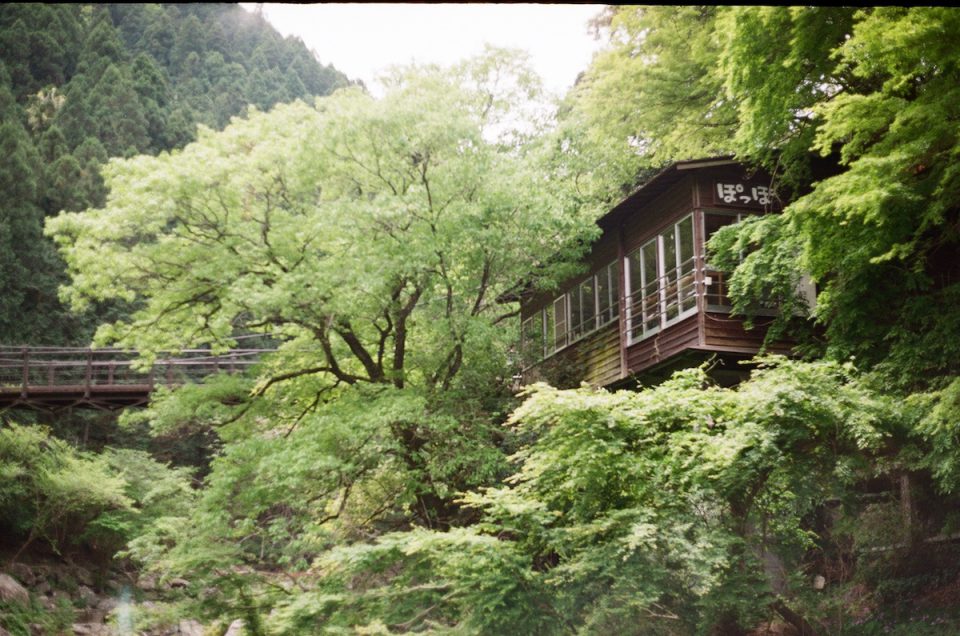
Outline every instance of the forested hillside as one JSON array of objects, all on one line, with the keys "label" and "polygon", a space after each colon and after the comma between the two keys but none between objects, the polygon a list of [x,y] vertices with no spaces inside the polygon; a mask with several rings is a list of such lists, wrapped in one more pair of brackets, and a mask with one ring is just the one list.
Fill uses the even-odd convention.
[{"label": "forested hillside", "polygon": [[[13,250],[44,231],[55,241],[69,277],[63,297],[78,312],[122,302],[125,310],[97,327],[96,343],[137,349],[147,366],[161,351],[196,346],[224,352],[252,334],[278,344],[251,369],[153,392],[150,407],[125,411],[120,425],[163,442],[200,434],[211,459],[173,467],[140,450],[73,447],[11,412],[0,414],[0,525],[8,533],[9,571],[39,579],[15,563],[30,551],[118,556],[136,597],[111,615],[120,629],[186,634],[181,618],[198,619],[217,634],[543,634],[920,636],[960,633],[960,170],[960,11],[935,7],[654,7],[608,7],[594,23],[607,42],[549,122],[540,117],[541,88],[523,53],[496,49],[448,66],[393,68],[377,98],[355,85],[309,102],[283,104],[222,124],[217,91],[195,101],[177,93],[196,79],[280,88],[267,48],[293,46],[266,34],[246,60],[185,49],[192,37],[160,39],[163,16],[216,42],[208,19],[222,8],[17,8],[19,12],[58,11],[115,36],[74,40],[128,61],[99,65],[114,75],[106,95],[129,74],[133,89],[81,125],[71,117],[69,85],[100,67],[80,55],[63,91],[40,92],[42,82],[2,94],[17,118],[3,121],[8,215],[0,226]],[[709,242],[708,257],[729,275],[734,314],[781,308],[770,337],[788,333],[799,346],[792,358],[759,355],[736,387],[718,383],[706,367],[682,370],[666,381],[636,376],[636,389],[519,387],[517,290],[553,292],[586,270],[578,263],[598,233],[595,220],[654,170],[678,159],[722,154],[772,174],[785,208],[723,227]],[[17,635],[64,630],[83,608],[61,603],[38,588],[0,599],[1,625]],[[92,171],[73,203],[44,208],[48,169],[78,160],[85,143],[96,166],[119,139],[101,184]],[[108,116],[139,104],[156,104],[166,136],[139,145],[126,126],[152,119]],[[211,124],[191,141],[177,135],[180,108]],[[795,291],[805,272],[818,284],[814,316]],[[52,70],[4,63],[11,78]],[[169,92],[141,98],[137,78]],[[44,138],[61,151],[44,162]],[[248,41],[235,26],[223,38]],[[33,250],[10,258],[50,258]]]},{"label": "forested hillside", "polygon": [[198,124],[219,130],[250,105],[265,110],[278,103],[328,94],[350,82],[335,68],[322,65],[299,40],[281,37],[267,22],[235,5],[165,4],[93,5],[71,4],[6,4],[0,8],[0,147],[5,158],[0,178],[0,328],[3,343],[86,344],[96,317],[71,316],[57,300],[57,286],[64,281],[63,266],[49,240],[42,236],[43,219],[63,211],[75,211],[104,204],[106,192],[100,170],[108,158],[157,153],[179,148],[196,138]]}]

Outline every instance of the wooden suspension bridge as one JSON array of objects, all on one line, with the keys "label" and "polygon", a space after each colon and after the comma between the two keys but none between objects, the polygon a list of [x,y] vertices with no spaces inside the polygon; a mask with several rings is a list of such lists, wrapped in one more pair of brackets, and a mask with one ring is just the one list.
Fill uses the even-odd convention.
[{"label": "wooden suspension bridge", "polygon": [[139,355],[135,352],[109,348],[99,349],[68,347],[0,346],[0,409],[16,407],[54,410],[71,407],[78,407],[111,410],[146,404],[152,391],[158,386],[174,386],[197,381],[216,373],[234,373],[256,363],[261,355],[273,351],[269,349],[235,349],[223,354],[215,355],[208,350],[193,349],[157,359],[148,372],[137,368],[134,363]]}]

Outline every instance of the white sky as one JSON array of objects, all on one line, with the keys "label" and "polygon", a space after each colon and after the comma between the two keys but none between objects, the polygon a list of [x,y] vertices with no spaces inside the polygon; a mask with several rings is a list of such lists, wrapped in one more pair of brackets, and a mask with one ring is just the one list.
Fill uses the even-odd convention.
[{"label": "white sky", "polygon": [[[299,36],[307,47],[316,51],[322,63],[329,63],[353,79],[360,79],[376,93],[375,81],[379,71],[391,65],[415,62],[449,65],[481,52],[484,44],[523,49],[530,53],[532,66],[540,75],[547,90],[561,96],[572,86],[578,74],[588,66],[593,53],[602,44],[587,33],[587,21],[599,12],[604,5],[514,4],[262,4],[263,15],[284,36]],[[251,12],[256,4],[241,4]]]}]

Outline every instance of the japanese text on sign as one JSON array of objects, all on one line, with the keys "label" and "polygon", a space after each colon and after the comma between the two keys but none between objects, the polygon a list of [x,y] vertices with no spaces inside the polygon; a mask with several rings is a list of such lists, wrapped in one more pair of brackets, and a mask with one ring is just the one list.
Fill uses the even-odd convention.
[{"label": "japanese text on sign", "polygon": [[748,188],[741,183],[717,183],[716,185],[718,198],[725,203],[748,205],[754,203],[761,205],[767,205],[772,203],[775,195],[771,188],[764,186],[752,186]]}]

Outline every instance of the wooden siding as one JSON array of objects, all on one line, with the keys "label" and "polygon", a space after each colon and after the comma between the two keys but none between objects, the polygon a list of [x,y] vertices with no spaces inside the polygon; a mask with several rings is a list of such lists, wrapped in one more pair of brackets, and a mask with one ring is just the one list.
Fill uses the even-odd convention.
[{"label": "wooden siding", "polygon": [[598,387],[607,386],[620,379],[619,321],[615,321],[570,345],[523,372],[523,383],[527,384],[538,381],[545,381],[561,388],[577,387],[583,382]]},{"label": "wooden siding", "polygon": [[[770,319],[759,318],[755,320],[755,327],[750,330],[745,329],[742,318],[732,316],[726,313],[709,311],[703,313],[704,335],[702,346],[707,349],[720,351],[741,352],[757,352],[762,346]],[[779,341],[769,346],[768,350],[773,353],[791,353],[792,343]]]},{"label": "wooden siding", "polygon": [[630,373],[640,373],[688,349],[699,346],[699,333],[698,316],[694,314],[675,324],[671,325],[652,336],[634,343],[627,348],[627,365]]},{"label": "wooden siding", "polygon": [[548,292],[539,292],[521,302],[521,319],[524,320],[534,313],[543,309],[561,295],[568,292],[590,276],[595,274],[604,267],[617,260],[618,254],[617,233],[606,233],[598,239],[588,254],[584,257],[585,269],[581,274],[566,281],[556,290]]},{"label": "wooden siding", "polygon": [[651,201],[648,206],[627,218],[623,226],[624,248],[628,254],[636,249],[693,210],[693,187],[694,181],[692,177],[686,177],[662,194]]}]

